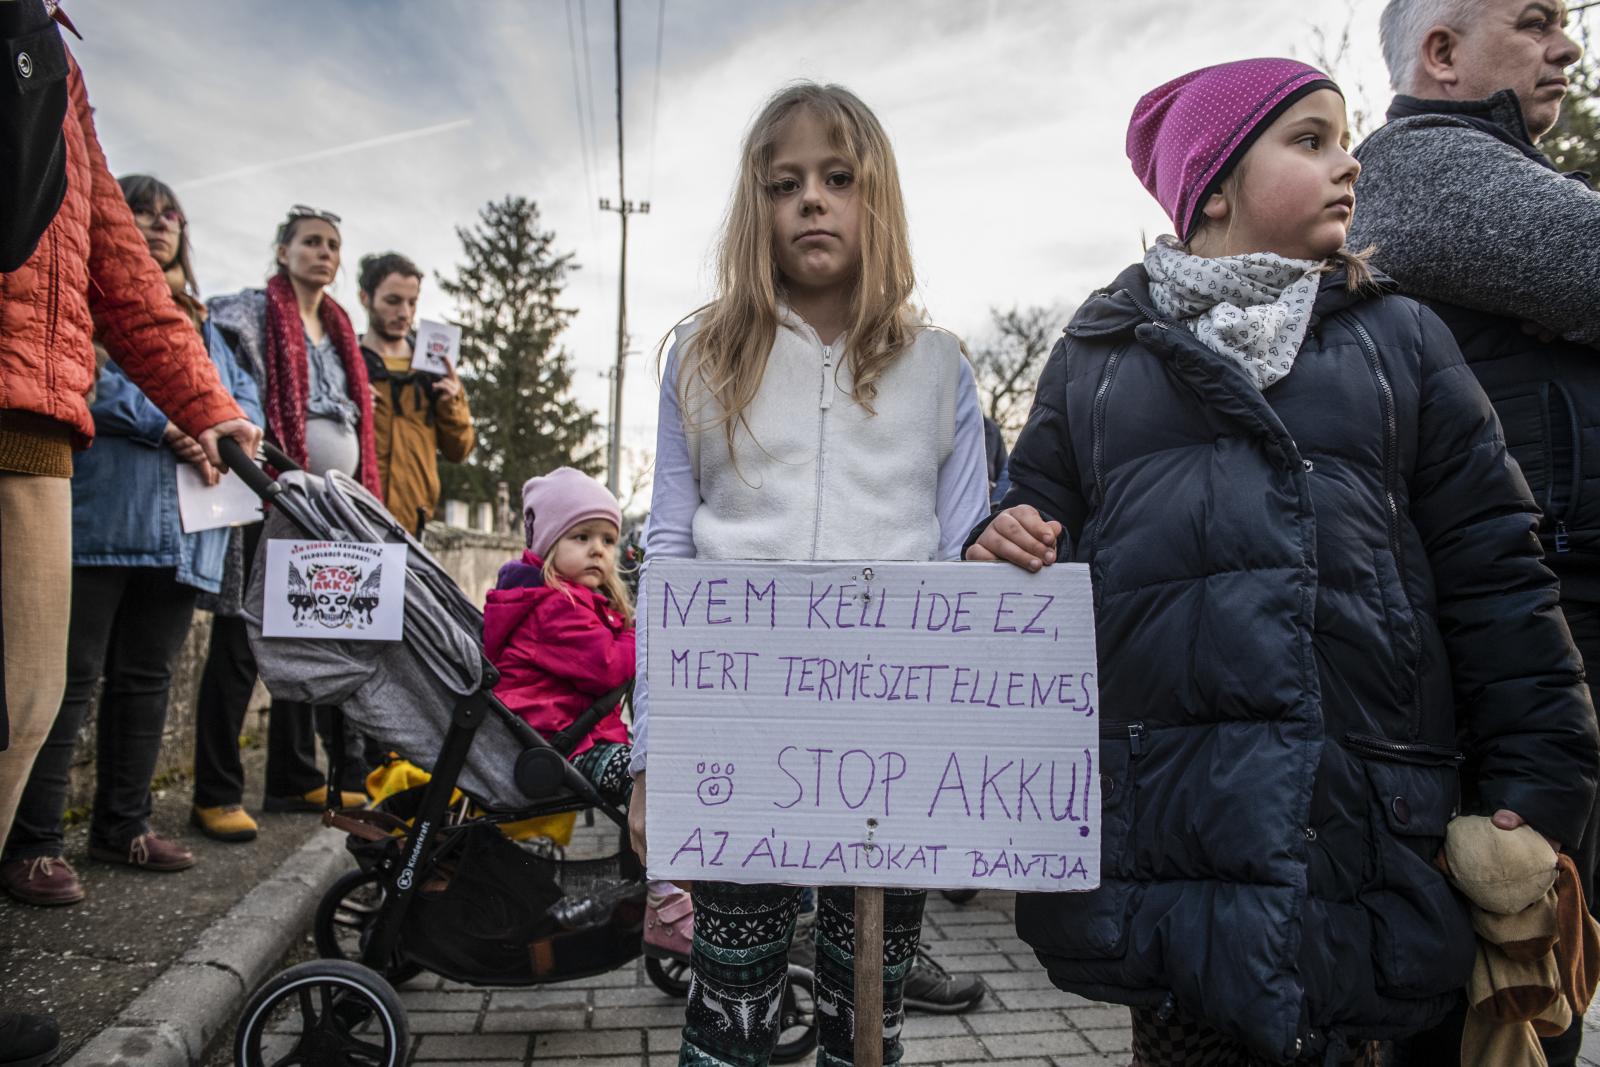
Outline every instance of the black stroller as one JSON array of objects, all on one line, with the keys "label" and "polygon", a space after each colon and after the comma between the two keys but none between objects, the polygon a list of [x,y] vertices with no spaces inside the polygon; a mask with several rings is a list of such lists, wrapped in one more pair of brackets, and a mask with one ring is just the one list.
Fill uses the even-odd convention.
[{"label": "black stroller", "polygon": [[[460,983],[524,987],[592,976],[631,963],[641,955],[645,897],[644,875],[627,845],[625,813],[605,802],[565,757],[625,695],[625,688],[606,695],[566,730],[546,739],[505,708],[491,692],[498,675],[481,653],[481,615],[437,562],[361,486],[340,474],[309,477],[269,445],[266,457],[282,474],[274,481],[230,441],[223,441],[223,460],[270,505],[260,552],[272,538],[408,544],[404,638],[394,642],[261,638],[266,567],[258,558],[246,600],[246,616],[260,673],[276,697],[333,707],[336,736],[347,716],[361,732],[432,773],[427,784],[392,796],[375,810],[327,812],[323,821],[345,831],[357,867],[331,887],[317,910],[313,934],[322,959],[294,965],[267,981],[249,998],[239,1020],[233,1049],[236,1063],[250,1067],[401,1067],[411,1051],[405,1011],[393,986],[425,970]],[[509,823],[594,808],[619,829],[616,848],[597,858],[571,859],[547,842],[519,843],[501,831]],[[794,966],[783,1009],[782,1058],[804,1057],[816,1043],[809,970]],[[341,770],[335,753],[327,796],[337,798]],[[650,977],[665,986],[663,970],[655,966]]]}]

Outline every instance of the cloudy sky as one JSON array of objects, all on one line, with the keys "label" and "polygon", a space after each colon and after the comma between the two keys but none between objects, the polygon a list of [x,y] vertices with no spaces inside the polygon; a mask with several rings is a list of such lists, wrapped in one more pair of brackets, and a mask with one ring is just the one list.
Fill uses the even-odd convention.
[{"label": "cloudy sky", "polygon": [[[1074,304],[1140,255],[1141,241],[1170,227],[1132,175],[1122,151],[1126,118],[1142,92],[1195,66],[1268,53],[1314,59],[1317,27],[1336,38],[1348,25],[1353,47],[1337,72],[1351,97],[1380,112],[1388,97],[1375,35],[1380,0],[806,0],[622,0],[628,196],[653,206],[629,226],[629,308],[634,350],[625,383],[624,444],[653,448],[657,391],[654,345],[681,315],[708,298],[709,252],[729,194],[741,132],[770,91],[795,78],[845,83],[873,107],[896,143],[924,302],[935,321],[981,343],[991,305]],[[360,320],[353,269],[360,254],[393,248],[448,274],[460,253],[454,227],[471,223],[483,203],[510,194],[528,195],[580,266],[567,298],[580,312],[566,342],[577,358],[579,394],[603,416],[616,327],[617,216],[597,211],[597,197],[617,195],[613,5],[605,0],[171,0],[68,0],[99,133],[114,173],[149,172],[174,185],[185,202],[203,291],[211,295],[262,283],[271,259],[270,238],[287,205],[301,201],[344,216],[345,268],[333,293]],[[435,284],[423,287],[422,315],[440,319],[451,311]]]}]

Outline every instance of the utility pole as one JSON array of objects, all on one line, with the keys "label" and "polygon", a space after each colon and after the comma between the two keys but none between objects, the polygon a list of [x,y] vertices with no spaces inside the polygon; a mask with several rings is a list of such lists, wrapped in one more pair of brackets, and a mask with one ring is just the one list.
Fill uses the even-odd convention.
[{"label": "utility pole", "polygon": [[617,351],[611,386],[610,423],[608,439],[607,485],[614,497],[619,492],[622,439],[623,390],[625,362],[628,339],[626,319],[626,281],[628,218],[632,214],[647,214],[651,206],[647,200],[636,205],[626,198],[624,172],[623,79],[621,0],[614,0],[617,125],[619,196],[615,205],[607,198],[599,199],[600,210],[617,212],[621,224],[619,276]]}]

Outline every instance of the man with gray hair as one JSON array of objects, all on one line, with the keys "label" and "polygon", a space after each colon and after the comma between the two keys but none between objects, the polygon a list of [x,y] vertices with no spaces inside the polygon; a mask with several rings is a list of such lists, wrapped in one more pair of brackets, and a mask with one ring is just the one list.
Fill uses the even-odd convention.
[{"label": "man with gray hair", "polygon": [[[1600,432],[1600,197],[1583,174],[1561,175],[1537,144],[1556,123],[1570,83],[1566,73],[1583,52],[1567,31],[1567,0],[1390,0],[1381,17],[1382,49],[1396,92],[1386,123],[1355,152],[1362,165],[1349,246],[1375,246],[1375,264],[1445,320],[1500,416],[1507,445],[1544,511],[1540,532],[1547,563],[1561,580],[1561,604],[1591,679],[1600,677]],[[1595,906],[1596,835],[1600,822],[1593,814],[1583,841],[1561,843],[1574,854],[1591,908]],[[1400,1064],[1457,1063],[1449,1037],[1435,1035],[1397,1049]],[[1566,1035],[1544,1043],[1549,1064],[1574,1064],[1582,1035],[1580,1017]]]}]

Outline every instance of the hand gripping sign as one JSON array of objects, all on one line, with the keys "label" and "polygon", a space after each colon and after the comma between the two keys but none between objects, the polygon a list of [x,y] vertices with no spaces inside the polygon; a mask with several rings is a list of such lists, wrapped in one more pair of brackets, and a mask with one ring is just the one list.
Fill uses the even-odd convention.
[{"label": "hand gripping sign", "polygon": [[660,559],[648,564],[641,601],[649,716],[649,867],[653,878],[755,883],[1070,891],[1095,889],[1099,882],[1098,691],[1091,590],[1087,567],[1060,563],[1034,575],[1010,566],[965,564],[736,562]]}]

